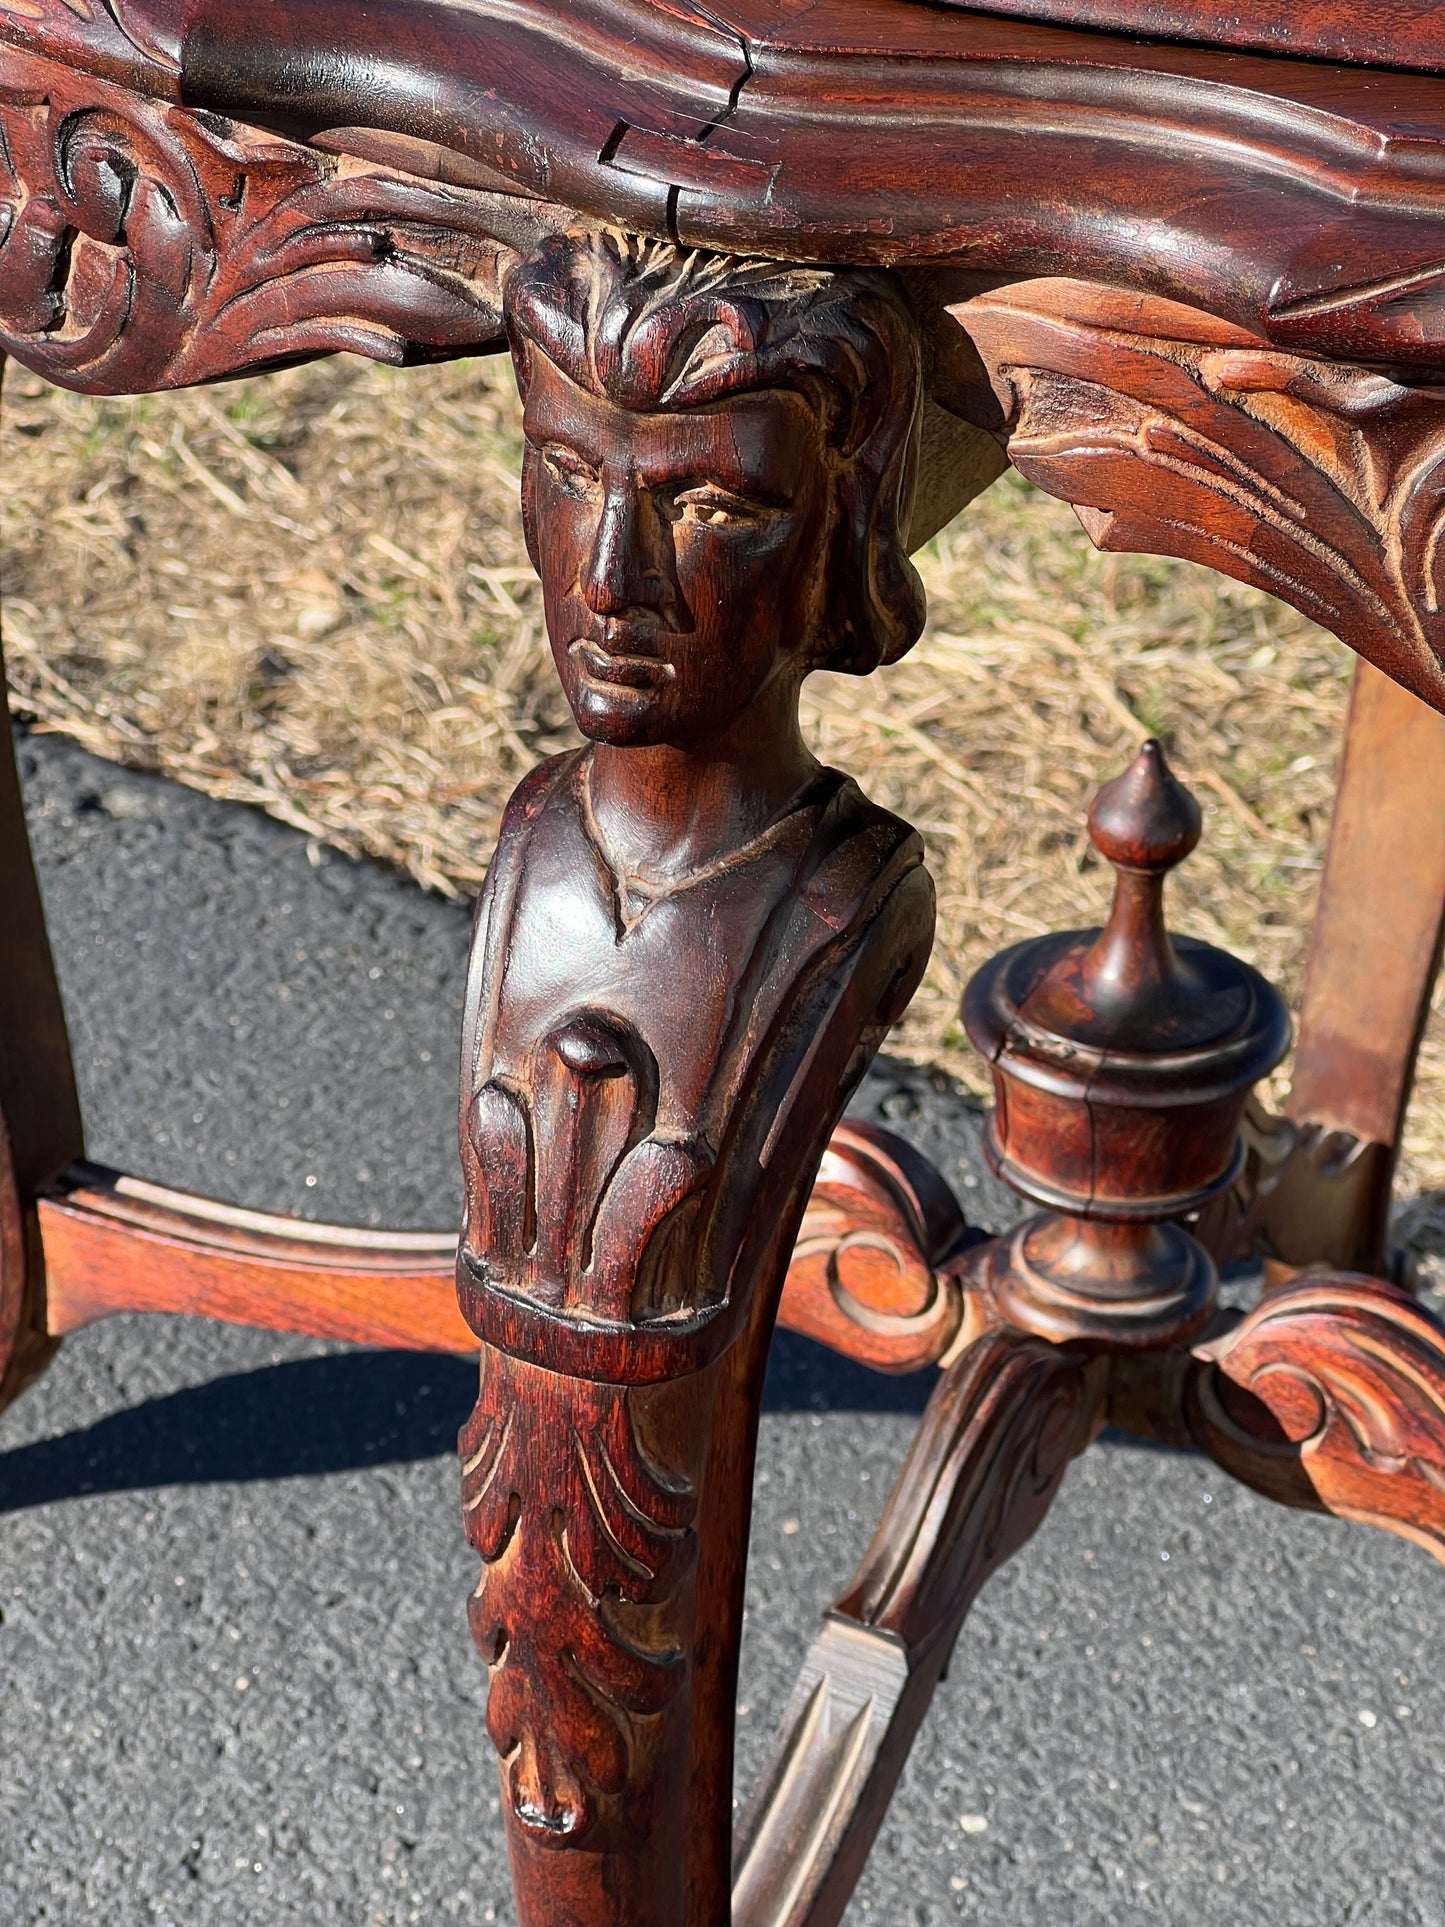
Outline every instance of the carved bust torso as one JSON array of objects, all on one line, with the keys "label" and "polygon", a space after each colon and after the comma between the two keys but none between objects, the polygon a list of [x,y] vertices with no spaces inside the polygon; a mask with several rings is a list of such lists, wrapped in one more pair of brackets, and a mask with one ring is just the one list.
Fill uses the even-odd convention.
[{"label": "carved bust torso", "polygon": [[461,1100],[468,1217],[458,1273],[462,1308],[482,1337],[524,1357],[587,1332],[651,1336],[609,1367],[638,1378],[695,1368],[709,1345],[725,1343],[760,1271],[783,1255],[832,1116],[917,981],[932,933],[932,896],[917,835],[808,752],[798,726],[798,688],[813,667],[866,669],[909,646],[922,619],[921,593],[903,550],[918,409],[917,333],[889,285],[863,277],[707,258],[607,233],[556,238],[510,277],[506,305],[525,408],[524,519],[558,671],[587,747],[535,770],[512,798],[479,910],[469,989]]},{"label": "carved bust torso", "polygon": [[[663,890],[617,874],[601,841],[588,802],[587,751],[546,764],[517,792],[479,914],[465,1061],[468,1251],[491,1285],[598,1320],[687,1318],[717,1301],[786,1112],[811,1034],[797,1020],[803,1004],[825,1016],[830,977],[857,947],[863,925],[909,877],[908,904],[923,884],[921,842],[904,823],[868,803],[852,781],[821,769],[778,819],[743,846]],[[685,1211],[692,1257],[685,1265],[657,1261],[676,1239],[657,1239],[668,1216]]]}]

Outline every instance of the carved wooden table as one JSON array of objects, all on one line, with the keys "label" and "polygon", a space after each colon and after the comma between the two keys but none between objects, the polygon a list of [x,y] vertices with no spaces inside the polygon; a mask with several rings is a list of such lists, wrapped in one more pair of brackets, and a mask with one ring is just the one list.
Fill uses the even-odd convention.
[{"label": "carved wooden table", "polygon": [[[89,1165],[8,746],[0,780],[0,1396],[19,1393],[65,1333],[116,1310],[177,1310],[327,1336],[482,1353],[480,1400],[462,1439],[465,1526],[484,1563],[471,1623],[487,1664],[520,1913],[526,1927],[820,1926],[839,1918],[971,1598],[1041,1519],[1069,1462],[1104,1422],[1200,1448],[1274,1499],[1387,1527],[1445,1557],[1445,1335],[1391,1273],[1385,1233],[1392,1167],[1445,912],[1445,23],[1430,4],[1000,0],[987,12],[887,0],[0,0],[0,342],[48,379],[97,395],[183,386],[342,349],[398,363],[511,346],[527,405],[523,509],[560,673],[589,747],[532,773],[514,798],[478,914],[462,1075],[463,1237],[368,1234],[233,1211]],[[924,967],[933,907],[917,836],[808,754],[795,727],[798,685],[815,666],[867,671],[911,646],[923,607],[907,556],[1010,461],[1074,507],[1097,544],[1200,559],[1289,601],[1361,655],[1286,1118],[1267,1117],[1248,1093],[1289,1042],[1276,993],[1234,958],[1165,933],[1162,879],[1198,839],[1199,813],[1154,744],[1094,801],[1090,832],[1119,875],[1109,927],[1017,945],[974,978],[964,1018],[995,1072],[991,1156],[1036,1214],[996,1241],[970,1230],[938,1175],[894,1139],[837,1123],[845,1098]],[[873,1546],[815,1640],[766,1772],[733,1836],[733,1695],[761,1369],[775,1318],[882,1370],[944,1369]],[[1216,1263],[1249,1250],[1269,1258],[1265,1296],[1246,1318],[1216,1309]]]}]

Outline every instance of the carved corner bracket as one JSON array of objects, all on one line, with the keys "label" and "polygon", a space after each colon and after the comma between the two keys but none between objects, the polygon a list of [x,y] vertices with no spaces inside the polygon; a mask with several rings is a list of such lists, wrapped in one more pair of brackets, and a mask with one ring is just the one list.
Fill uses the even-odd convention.
[{"label": "carved corner bracket", "polygon": [[1322,1272],[1272,1294],[1231,1330],[1195,1349],[1197,1365],[1188,1382],[1185,1409],[1192,1438],[1233,1476],[1279,1502],[1369,1524],[1408,1538],[1445,1562],[1445,1329],[1405,1292],[1376,1280]]},{"label": "carved corner bracket", "polygon": [[305,146],[215,115],[152,99],[8,46],[0,91],[0,346],[47,379],[87,393],[139,392],[186,385],[342,349],[397,364],[474,351],[501,343],[499,278],[515,251],[529,247],[555,212],[535,199],[456,188]]},{"label": "carved corner bracket", "polygon": [[1068,279],[1019,283],[950,306],[984,360],[1004,415],[1009,457],[1031,481],[1071,503],[1096,546],[1192,559],[1274,594],[1313,619],[1437,710],[1445,705],[1445,394],[1372,369],[1281,351],[1236,326],[1174,302]]}]

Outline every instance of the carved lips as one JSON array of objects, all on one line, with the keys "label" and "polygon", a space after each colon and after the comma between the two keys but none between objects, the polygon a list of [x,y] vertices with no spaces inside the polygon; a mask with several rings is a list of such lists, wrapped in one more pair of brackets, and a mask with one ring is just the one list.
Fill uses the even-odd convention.
[{"label": "carved lips", "polygon": [[642,691],[664,688],[676,678],[676,667],[671,661],[657,655],[609,650],[589,638],[577,637],[568,644],[568,652],[587,682],[611,690],[619,688]]}]

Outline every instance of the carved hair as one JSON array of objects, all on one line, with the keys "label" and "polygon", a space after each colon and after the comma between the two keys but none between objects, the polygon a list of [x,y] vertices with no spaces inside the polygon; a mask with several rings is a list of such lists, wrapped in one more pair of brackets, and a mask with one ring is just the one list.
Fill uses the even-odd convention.
[{"label": "carved hair", "polygon": [[903,540],[913,489],[921,385],[918,331],[899,293],[882,273],[789,266],[683,248],[606,229],[550,236],[509,275],[505,290],[506,314],[521,393],[527,396],[532,351],[540,352],[573,382],[630,410],[687,409],[746,393],[784,389],[802,393],[822,422],[833,466],[833,556],[825,574],[831,587],[816,661],[809,665],[865,673],[906,653],[922,630],[925,600]]}]

